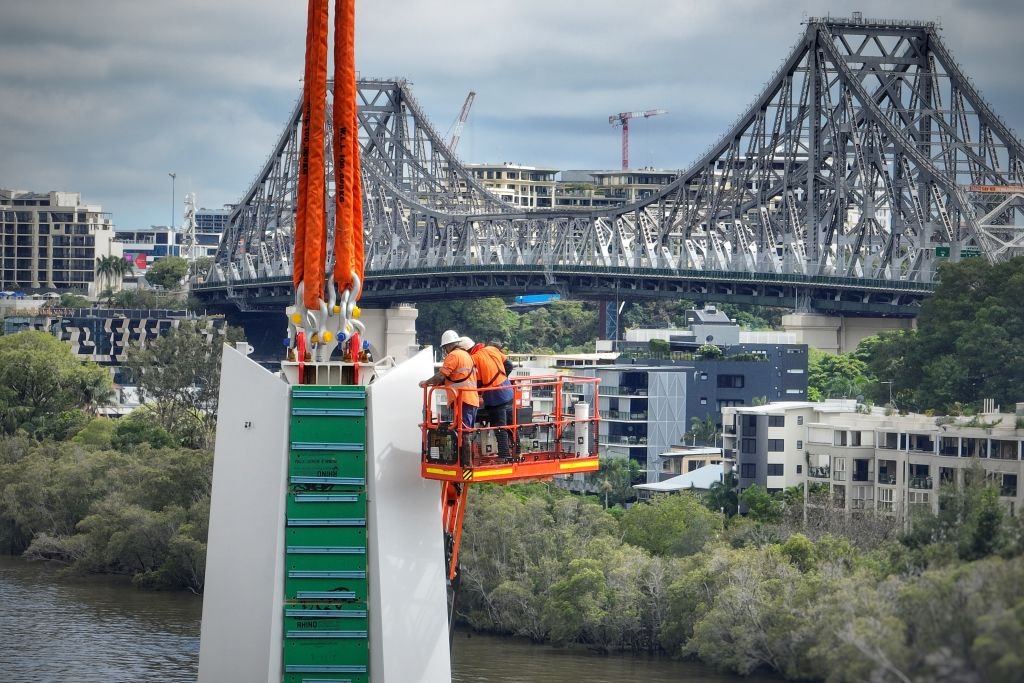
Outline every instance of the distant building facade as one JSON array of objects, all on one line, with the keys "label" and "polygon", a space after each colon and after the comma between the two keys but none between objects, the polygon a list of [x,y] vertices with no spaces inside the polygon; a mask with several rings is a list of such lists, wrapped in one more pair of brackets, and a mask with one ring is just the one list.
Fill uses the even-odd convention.
[{"label": "distant building facade", "polygon": [[847,513],[873,511],[903,518],[918,505],[937,513],[941,485],[963,486],[976,462],[985,478],[998,487],[1001,501],[1016,515],[1024,501],[1021,479],[1024,474],[1024,430],[1016,428],[1016,420],[1024,415],[1024,404],[1019,404],[1018,415],[991,413],[972,418],[938,418],[919,415],[885,415],[881,408],[868,409],[851,401],[828,401],[821,403],[795,402],[723,409],[726,456],[734,455],[741,490],[755,483],[774,491],[797,485],[826,487],[828,504]]},{"label": "distant building facade", "polygon": [[112,221],[100,206],[84,204],[79,193],[54,191],[42,193],[0,189],[0,283],[5,290],[42,289],[73,291],[96,297],[102,288],[96,273],[97,258],[109,256],[122,256],[121,245],[115,241]]},{"label": "distant building facade", "polygon": [[616,206],[641,200],[659,191],[678,177],[678,172],[646,168],[622,171],[618,170],[603,171],[591,170],[560,171],[556,169],[504,162],[499,164],[466,164],[467,170],[486,188],[505,202],[526,209],[589,209]]},{"label": "distant building facade", "polygon": [[[130,260],[136,271],[144,271],[156,261],[166,256],[183,256],[184,236],[181,231],[163,226],[151,226],[147,228],[129,229],[119,229],[115,231],[115,238],[120,244],[126,259]],[[213,210],[204,208],[196,210],[195,217],[196,225],[194,254],[196,258],[211,257],[215,256],[223,232],[226,227],[230,209]]]}]

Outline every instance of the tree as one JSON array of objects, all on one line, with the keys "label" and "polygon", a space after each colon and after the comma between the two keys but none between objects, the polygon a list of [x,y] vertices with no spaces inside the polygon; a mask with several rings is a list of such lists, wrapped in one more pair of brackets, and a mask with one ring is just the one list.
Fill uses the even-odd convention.
[{"label": "tree", "polygon": [[634,460],[627,458],[602,458],[598,471],[586,475],[587,487],[591,490],[595,490],[603,496],[605,509],[610,506],[621,505],[636,499],[636,494],[632,487],[637,481],[640,475],[640,465]]},{"label": "tree", "polygon": [[60,306],[64,308],[80,309],[85,308],[89,308],[91,305],[90,301],[84,296],[72,293],[65,293],[61,295],[60,302]]},{"label": "tree", "polygon": [[[157,423],[186,446],[202,448],[212,442],[218,405],[221,350],[221,337],[216,334],[211,335],[196,322],[182,322],[180,326],[145,346],[135,346],[129,351],[127,364],[135,374],[143,397],[151,401],[151,407]],[[241,340],[241,330],[228,328],[222,341],[229,343]]]},{"label": "tree", "polygon": [[[945,412],[953,403],[976,404],[985,398],[994,398],[997,404],[1008,405],[1019,399],[1019,388],[1024,382],[1024,355],[1019,353],[1020,339],[1024,337],[1024,299],[1019,293],[1024,290],[1024,257],[1019,257],[993,265],[981,258],[941,265],[939,283],[934,294],[922,305],[917,332],[881,334],[877,343],[865,349],[871,370],[878,379],[893,382],[892,389],[899,407],[920,411],[931,409]],[[880,390],[874,396],[877,401],[887,400],[889,386],[885,385],[884,398]]]},{"label": "tree", "polygon": [[780,522],[783,510],[782,502],[768,493],[766,489],[757,484],[753,484],[742,492],[739,497],[739,502],[747,508],[747,513],[752,520],[764,522]]},{"label": "tree", "polygon": [[22,427],[39,436],[50,434],[69,412],[93,407],[104,400],[110,393],[110,378],[106,371],[93,363],[78,361],[70,347],[45,332],[27,331],[0,338],[0,416],[4,430],[10,433]]},{"label": "tree", "polygon": [[168,290],[174,291],[180,288],[181,283],[188,273],[188,263],[184,258],[176,256],[165,256],[156,261],[148,270],[145,277],[150,284]]},{"label": "tree", "polygon": [[716,446],[719,434],[718,429],[714,419],[710,414],[702,421],[698,416],[692,416],[690,430],[683,435],[684,444],[688,441],[691,445]]},{"label": "tree", "polygon": [[815,392],[821,398],[855,398],[863,395],[868,384],[867,365],[853,354],[830,354],[812,348],[809,352],[808,382],[809,392]]},{"label": "tree", "polygon": [[733,517],[738,512],[738,494],[736,490],[738,480],[733,472],[726,472],[723,477],[722,481],[712,483],[703,499],[704,505],[712,511],[720,511],[727,517]]},{"label": "tree", "polygon": [[107,287],[115,291],[120,288],[123,278],[132,272],[131,266],[124,258],[114,255],[97,257],[96,274],[99,280],[107,283]]},{"label": "tree", "polygon": [[699,552],[721,531],[722,523],[721,517],[703,506],[696,496],[685,493],[656,497],[649,502],[636,504],[624,512],[620,523],[624,541],[645,549],[655,555],[667,555],[684,556]]}]

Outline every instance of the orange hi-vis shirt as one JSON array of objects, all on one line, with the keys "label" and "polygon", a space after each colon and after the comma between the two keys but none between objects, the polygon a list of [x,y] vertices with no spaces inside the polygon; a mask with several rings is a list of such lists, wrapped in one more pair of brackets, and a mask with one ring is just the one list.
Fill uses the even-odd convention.
[{"label": "orange hi-vis shirt", "polygon": [[442,374],[446,379],[446,388],[457,390],[456,399],[469,406],[480,407],[480,398],[477,389],[475,366],[473,360],[468,352],[457,347],[446,355],[440,370]]}]

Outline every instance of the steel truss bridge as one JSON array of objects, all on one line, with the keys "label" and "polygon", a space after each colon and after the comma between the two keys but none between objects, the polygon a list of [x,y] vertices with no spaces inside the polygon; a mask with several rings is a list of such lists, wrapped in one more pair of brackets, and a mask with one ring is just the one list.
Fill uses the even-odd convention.
[{"label": "steel truss bridge", "polygon": [[[361,80],[358,85],[367,278],[362,301],[369,304],[556,291],[568,296],[609,300],[666,297],[801,307],[841,315],[913,316],[934,285],[938,263],[975,255],[995,263],[1024,253],[1024,148],[986,102],[943,43],[934,22],[809,18],[801,38],[766,86],[728,131],[670,185],[637,203],[597,210],[524,210],[505,203],[488,192],[451,153],[402,80]],[[211,305],[233,305],[243,312],[280,311],[292,299],[291,258],[302,119],[297,105],[272,153],[231,214],[213,266],[194,293]],[[327,167],[327,189],[333,197],[333,168]]]}]

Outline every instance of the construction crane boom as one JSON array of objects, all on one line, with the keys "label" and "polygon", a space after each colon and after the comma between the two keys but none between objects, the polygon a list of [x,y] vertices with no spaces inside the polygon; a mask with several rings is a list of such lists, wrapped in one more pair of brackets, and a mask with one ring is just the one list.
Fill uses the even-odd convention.
[{"label": "construction crane boom", "polygon": [[626,171],[629,167],[628,150],[628,141],[629,121],[634,118],[647,118],[668,113],[667,110],[659,109],[652,110],[629,112],[623,112],[609,116],[609,124],[614,125],[621,125],[622,129],[622,169]]},{"label": "construction crane boom", "polygon": [[470,91],[467,96],[462,107],[459,117],[456,123],[450,140],[448,144],[449,150],[454,153],[459,142],[463,128],[468,116],[476,95],[475,91]]}]

